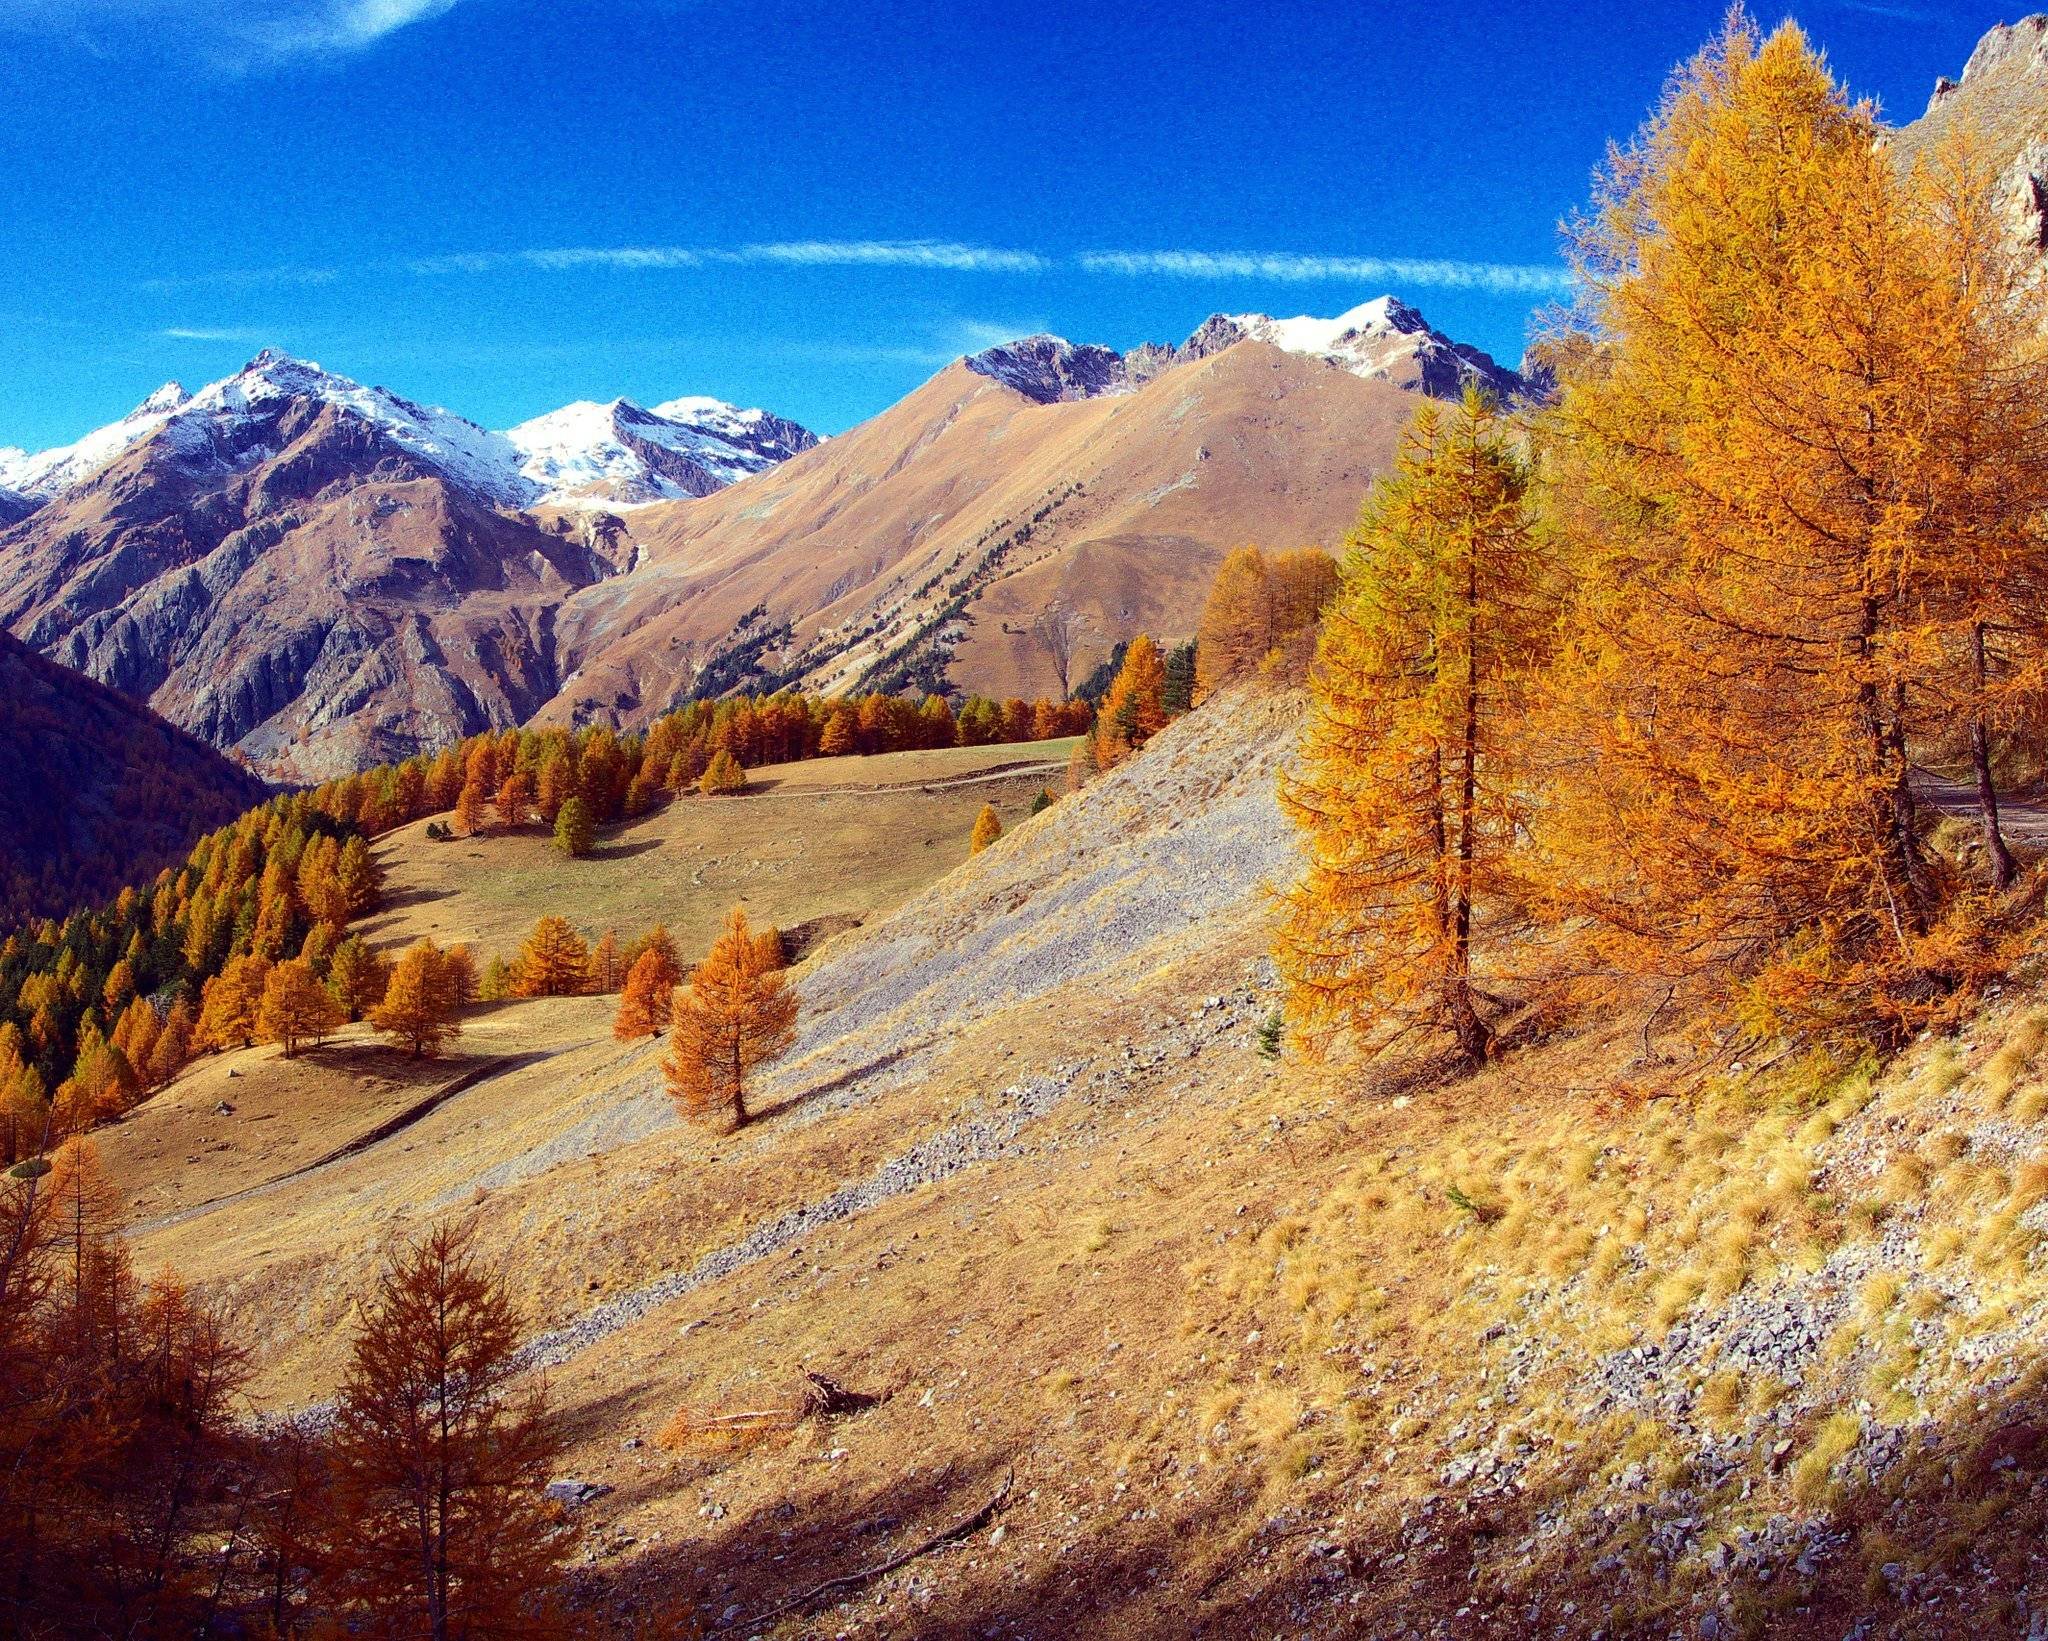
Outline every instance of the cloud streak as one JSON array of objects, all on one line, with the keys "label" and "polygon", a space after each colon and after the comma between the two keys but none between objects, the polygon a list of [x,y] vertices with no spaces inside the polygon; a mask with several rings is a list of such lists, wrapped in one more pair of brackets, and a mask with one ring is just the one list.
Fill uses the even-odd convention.
[{"label": "cloud streak", "polygon": [[521,265],[555,271],[601,268],[629,271],[772,264],[803,267],[895,267],[970,272],[1034,273],[1051,268],[1051,260],[1033,252],[942,241],[808,240],[750,244],[727,249],[676,246],[550,247],[506,252],[456,253],[411,259],[402,265],[405,271],[425,275],[486,272]]},{"label": "cloud streak", "polygon": [[1555,294],[1569,289],[1570,277],[1562,267],[1434,259],[1335,256],[1289,253],[1241,253],[1163,250],[1159,251],[1103,251],[1084,253],[1077,262],[1086,272],[1127,277],[1165,277],[1216,282],[1248,279],[1296,283],[1332,282],[1379,283],[1428,288],[1476,289],[1499,294]]},{"label": "cloud streak", "polygon": [[244,328],[233,328],[170,326],[160,330],[158,334],[166,339],[213,343],[233,342],[244,343],[263,340],[267,333]]},{"label": "cloud streak", "polygon": [[722,248],[672,245],[568,246],[435,254],[363,265],[354,270],[309,265],[233,271],[145,281],[145,288],[161,290],[331,284],[347,273],[439,277],[483,275],[507,270],[644,272],[740,266],[903,269],[965,274],[1040,275],[1069,269],[1093,276],[1219,282],[1337,283],[1398,288],[1479,290],[1494,294],[1534,296],[1561,294],[1570,288],[1570,276],[1562,267],[1443,259],[1180,250],[1092,251],[1066,258],[1031,250],[940,240],[812,240],[762,242]]},{"label": "cloud streak", "polygon": [[364,49],[406,26],[445,14],[462,0],[0,0],[0,28],[19,33],[53,36],[95,52],[189,50],[229,70],[243,70],[297,58],[343,55]]}]

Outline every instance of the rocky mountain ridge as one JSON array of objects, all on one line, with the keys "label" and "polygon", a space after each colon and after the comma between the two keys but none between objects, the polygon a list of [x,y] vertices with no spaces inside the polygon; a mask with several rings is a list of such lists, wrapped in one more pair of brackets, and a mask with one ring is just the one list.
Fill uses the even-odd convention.
[{"label": "rocky mountain ridge", "polygon": [[1125,354],[1094,344],[1077,345],[1054,335],[1038,334],[976,353],[965,361],[970,370],[1002,382],[1041,404],[1130,392],[1176,366],[1209,357],[1249,339],[1328,364],[1367,379],[1382,379],[1438,397],[1455,397],[1470,380],[1510,404],[1532,396],[1532,384],[1518,372],[1433,328],[1418,309],[1392,296],[1382,296],[1328,320],[1304,315],[1284,320],[1260,313],[1212,314],[1180,345],[1142,343]]},{"label": "rocky mountain ridge", "polygon": [[[52,452],[0,455],[0,627],[282,780],[315,780],[537,717],[634,725],[693,695],[787,686],[1057,693],[1138,629],[1176,638],[1191,631],[1213,566],[1235,545],[1336,545],[1419,393],[1454,392],[1471,375],[1514,393],[1521,382],[1389,297],[1328,320],[1217,315],[1177,347],[1116,351],[1037,336],[960,361],[869,422],[826,443],[789,420],[708,400],[579,402],[502,432],[270,350],[195,394],[169,383],[122,420]],[[1028,635],[1049,604],[1071,612],[1074,653],[1056,658]]]},{"label": "rocky mountain ridge", "polygon": [[32,454],[17,448],[0,449],[0,488],[38,505],[86,483],[137,443],[160,435],[173,455],[188,460],[260,458],[244,431],[282,400],[303,399],[339,406],[474,493],[501,507],[624,505],[703,495],[816,444],[817,437],[791,420],[706,397],[679,397],[649,411],[622,398],[605,405],[579,401],[500,433],[439,407],[423,406],[380,387],[366,387],[307,361],[267,348],[234,375],[189,394],[175,381],[163,385],[126,416],[68,445]]}]

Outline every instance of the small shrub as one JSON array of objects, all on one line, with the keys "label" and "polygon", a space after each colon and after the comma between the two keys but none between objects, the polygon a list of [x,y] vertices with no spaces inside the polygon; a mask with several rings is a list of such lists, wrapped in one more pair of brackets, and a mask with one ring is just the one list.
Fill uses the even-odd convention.
[{"label": "small shrub", "polygon": [[1283,1013],[1277,1008],[1269,1013],[1259,1028],[1257,1040],[1257,1053],[1270,1060],[1276,1060],[1280,1057],[1284,1027]]}]

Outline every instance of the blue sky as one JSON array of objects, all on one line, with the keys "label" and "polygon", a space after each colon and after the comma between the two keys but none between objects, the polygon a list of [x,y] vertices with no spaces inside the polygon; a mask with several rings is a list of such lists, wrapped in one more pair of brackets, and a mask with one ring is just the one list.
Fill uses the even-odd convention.
[{"label": "blue sky", "polygon": [[[1118,346],[1181,338],[1212,310],[1334,313],[1391,288],[1445,329],[1513,360],[1557,264],[1556,223],[1580,199],[1605,141],[1635,128],[1668,70],[1716,26],[1721,1],[1517,0],[1516,4],[1085,4],[660,0],[0,0],[0,166],[11,220],[0,238],[0,444],[52,445],[120,414],[161,381],[220,377],[267,343],[500,427],[573,398],[705,393],[774,409],[829,433],[883,408],[955,354],[1037,328]],[[1901,119],[1918,114],[1937,73],[1955,74],[1995,13],[1906,0],[1831,0],[1797,14],[1853,83]]]}]

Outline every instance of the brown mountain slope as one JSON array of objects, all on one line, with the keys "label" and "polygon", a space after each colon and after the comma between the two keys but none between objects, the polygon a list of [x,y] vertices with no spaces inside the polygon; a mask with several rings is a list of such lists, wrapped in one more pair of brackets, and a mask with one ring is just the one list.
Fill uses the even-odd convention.
[{"label": "brown mountain slope", "polygon": [[[663,1041],[615,1042],[609,998],[547,998],[471,1010],[455,1056],[431,1073],[352,1029],[288,1063],[270,1046],[206,1059],[98,1139],[143,1270],[165,1259],[237,1314],[259,1413],[331,1398],[361,1297],[391,1243],[451,1214],[473,1221],[572,1444],[557,1473],[592,1485],[570,1515],[578,1632],[842,1638],[1443,1637],[1446,1641],[1739,1636],[1906,1641],[2033,1634],[2048,1489],[2039,1406],[2048,1270],[2041,1256],[2048,1013],[2037,982],[2020,982],[1961,1033],[1916,1044],[1883,1070],[1787,1056],[1703,1062],[1689,1023],[1654,1013],[1532,1020],[1480,1074],[1445,1080],[1409,1047],[1321,1066],[1260,1052],[1274,993],[1267,890],[1300,858],[1275,796],[1302,702],[1227,693],[1169,728],[1134,759],[798,964],[799,1041],[760,1081],[757,1122],[732,1135],[679,1124],[663,1088]],[[884,1399],[857,1415],[736,1431],[710,1420],[789,1404],[807,1369]],[[492,867],[410,829],[379,841],[387,865],[453,886]],[[892,1566],[1002,1492],[998,1519],[934,1553]],[[856,825],[874,790],[813,798],[825,826]],[[811,881],[779,869],[776,897],[837,893],[827,862]],[[731,897],[671,876],[663,910]],[[396,1132],[385,1125],[437,1087],[451,1095]],[[574,867],[625,877],[656,852]]]},{"label": "brown mountain slope", "polygon": [[519,515],[499,511],[347,409],[309,397],[276,398],[234,423],[229,446],[160,434],[140,442],[95,476],[0,533],[0,624],[40,650],[125,692],[216,746],[240,750],[258,767],[286,779],[317,779],[448,742],[464,733],[521,722],[554,692],[552,609],[567,592],[610,570],[592,551]]},{"label": "brown mountain slope", "polygon": [[556,634],[566,682],[546,716],[640,722],[687,694],[765,678],[839,690],[866,681],[952,684],[994,695],[1057,693],[1055,667],[1027,630],[1035,614],[1057,601],[1086,620],[1070,676],[1076,680],[1119,639],[1141,629],[1174,636],[1191,632],[1211,573],[1227,550],[1252,540],[1276,548],[1338,541],[1416,401],[1411,392],[1252,340],[1171,370],[1124,395],[1043,404],[957,363],[878,418],[712,498],[636,511],[624,523],[642,560],[632,574],[578,591],[564,606]]},{"label": "brown mountain slope", "polygon": [[115,692],[46,660],[0,631],[0,848],[0,928],[28,916],[59,914],[181,859],[194,839],[264,798],[264,784],[216,752]]}]

